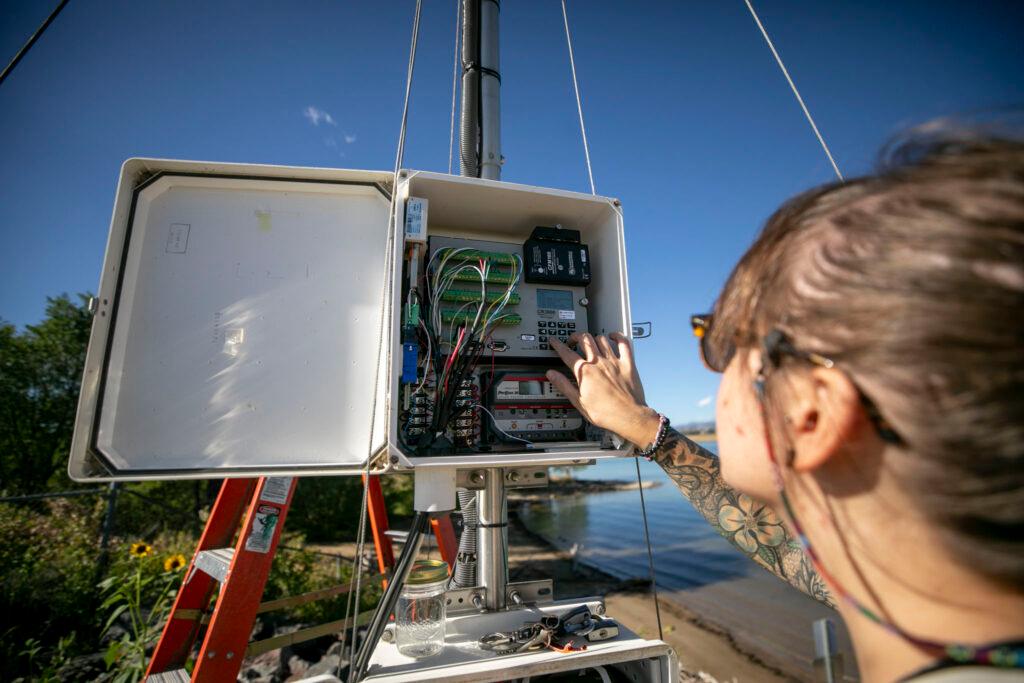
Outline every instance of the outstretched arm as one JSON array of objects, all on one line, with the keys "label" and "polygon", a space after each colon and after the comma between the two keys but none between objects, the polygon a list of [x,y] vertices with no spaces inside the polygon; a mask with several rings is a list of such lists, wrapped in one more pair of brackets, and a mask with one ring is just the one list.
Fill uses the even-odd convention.
[{"label": "outstretched arm", "polygon": [[[811,597],[834,608],[834,603],[824,583],[774,510],[727,485],[720,474],[718,457],[671,429],[654,458],[717,532],[761,566]],[[573,385],[564,375],[554,371],[547,372],[548,378],[581,412],[592,424],[608,429],[635,444],[646,445],[653,441],[660,423],[658,415],[646,405],[642,386],[635,365],[629,340],[618,332],[597,338],[585,333],[570,336],[570,340],[579,344],[579,354],[552,337],[551,345],[574,374],[577,384]]]},{"label": "outstretched arm", "polygon": [[715,531],[755,562],[809,596],[831,607],[835,606],[829,591],[798,544],[783,524],[780,516],[770,507],[734,490],[725,483],[720,474],[718,457],[693,441],[669,428],[662,447],[652,456]]}]

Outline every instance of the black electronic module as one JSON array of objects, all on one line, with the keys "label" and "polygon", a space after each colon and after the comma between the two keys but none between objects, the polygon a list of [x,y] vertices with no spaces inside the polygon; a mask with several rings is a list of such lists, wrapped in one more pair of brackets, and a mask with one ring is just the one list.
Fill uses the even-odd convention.
[{"label": "black electronic module", "polygon": [[524,277],[526,282],[586,286],[591,282],[590,254],[588,246],[580,242],[580,231],[558,227],[537,226],[523,246],[523,253],[525,269]]}]

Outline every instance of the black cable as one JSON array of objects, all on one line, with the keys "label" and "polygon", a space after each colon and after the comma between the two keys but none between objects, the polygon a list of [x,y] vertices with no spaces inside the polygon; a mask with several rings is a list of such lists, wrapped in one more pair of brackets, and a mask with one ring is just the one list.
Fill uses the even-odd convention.
[{"label": "black cable", "polygon": [[7,77],[32,47],[67,4],[70,0],[62,0],[59,4],[29,39],[0,74],[0,86]]},{"label": "black cable", "polygon": [[[484,135],[482,113],[482,91],[483,75],[479,67],[476,73],[477,87],[477,107],[476,107],[478,135],[476,161],[477,159],[476,175],[478,178],[482,177],[483,155],[483,137]],[[477,0],[477,19],[476,64],[479,65],[482,60],[482,0]]]},{"label": "black cable", "polygon": [[644,532],[647,550],[649,567],[650,580],[655,606],[659,637],[660,640],[664,640],[656,582],[656,576],[653,557],[653,553],[650,538],[642,479],[640,470],[639,457],[634,457],[635,461],[638,485],[640,495]]},{"label": "black cable", "polygon": [[[361,680],[391,615],[394,610],[401,592],[414,564],[423,535],[430,530],[430,513],[417,511],[404,547],[396,563],[394,571],[372,617],[364,639],[350,665],[347,683],[356,683]],[[352,642],[355,643],[355,633]]]},{"label": "black cable", "polygon": [[66,498],[89,495],[94,495],[107,493],[107,488],[90,489],[56,492],[51,492],[13,496],[0,498],[0,503],[14,503],[53,498]]}]

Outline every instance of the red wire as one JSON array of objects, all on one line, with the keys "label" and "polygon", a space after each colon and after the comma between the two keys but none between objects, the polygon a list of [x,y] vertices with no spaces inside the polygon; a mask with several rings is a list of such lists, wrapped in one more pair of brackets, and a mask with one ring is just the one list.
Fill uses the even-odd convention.
[{"label": "red wire", "polygon": [[456,355],[460,352],[460,348],[466,329],[463,325],[460,330],[455,346],[449,356],[444,369],[445,378],[444,387],[445,392],[447,392],[448,386],[448,380],[449,378],[447,373],[449,369],[453,364]]}]

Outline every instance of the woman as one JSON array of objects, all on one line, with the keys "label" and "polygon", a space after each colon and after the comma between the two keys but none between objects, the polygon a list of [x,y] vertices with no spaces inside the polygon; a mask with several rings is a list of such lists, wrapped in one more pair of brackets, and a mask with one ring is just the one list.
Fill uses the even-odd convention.
[{"label": "woman", "polygon": [[959,140],[914,138],[898,146],[878,174],[816,189],[791,200],[777,212],[731,274],[711,314],[692,318],[705,365],[723,375],[717,399],[718,458],[667,426],[667,420],[646,405],[629,342],[621,335],[575,337],[578,353],[555,341],[557,352],[574,373],[578,388],[553,370],[548,376],[591,422],[621,435],[659,463],[715,529],[762,566],[815,598],[838,608],[849,629],[864,681],[1004,681],[1024,678],[1024,615],[1024,143],[978,136]]}]

